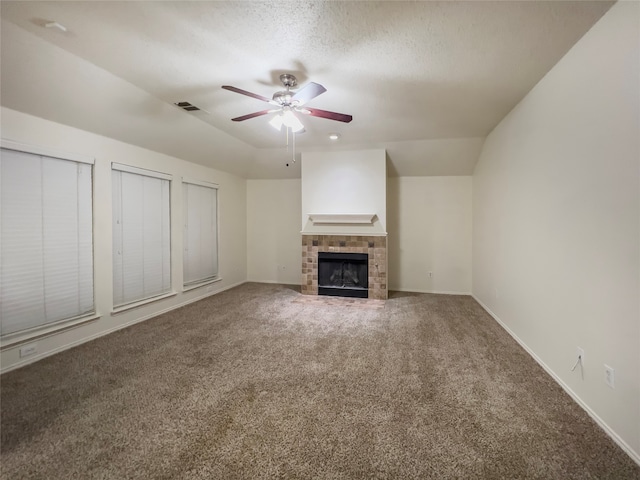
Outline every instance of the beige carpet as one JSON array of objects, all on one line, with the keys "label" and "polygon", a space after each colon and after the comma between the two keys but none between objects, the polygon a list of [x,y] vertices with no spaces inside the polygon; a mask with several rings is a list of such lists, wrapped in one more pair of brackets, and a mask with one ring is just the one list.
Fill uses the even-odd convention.
[{"label": "beige carpet", "polygon": [[393,294],[382,309],[304,302],[292,286],[247,284],[105,337],[1,377],[1,478],[6,479],[250,479],[273,478],[337,479],[485,478],[490,479],[640,479],[640,470],[541,369],[470,297],[420,294]]}]

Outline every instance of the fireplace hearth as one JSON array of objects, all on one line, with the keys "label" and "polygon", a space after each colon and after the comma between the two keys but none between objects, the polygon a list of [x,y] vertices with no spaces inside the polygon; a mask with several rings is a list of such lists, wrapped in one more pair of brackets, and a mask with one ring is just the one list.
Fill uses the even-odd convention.
[{"label": "fireplace hearth", "polygon": [[346,253],[318,252],[318,295],[342,296],[347,297],[368,298],[368,255],[360,253]]}]

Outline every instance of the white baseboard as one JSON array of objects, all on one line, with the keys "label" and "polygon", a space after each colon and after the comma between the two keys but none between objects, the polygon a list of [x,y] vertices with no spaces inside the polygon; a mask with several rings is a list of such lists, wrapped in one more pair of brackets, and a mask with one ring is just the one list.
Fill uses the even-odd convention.
[{"label": "white baseboard", "polygon": [[471,292],[448,291],[428,290],[415,289],[403,288],[395,288],[389,287],[389,291],[394,291],[410,293],[424,293],[431,294],[454,295],[463,295],[472,296]]},{"label": "white baseboard", "polygon": [[277,284],[280,283],[274,280],[270,280],[254,279],[248,279],[247,282],[249,283],[253,283],[272,284]]},{"label": "white baseboard", "polygon": [[[394,291],[410,293],[424,293],[431,294],[454,295],[460,295],[471,296],[471,292],[445,291],[429,290],[409,289],[405,289],[389,288],[389,291]],[[263,280],[251,279],[246,282],[257,283],[271,284],[292,285],[302,285],[299,283],[289,283],[280,281],[268,280]]]},{"label": "white baseboard", "polygon": [[55,348],[34,356],[31,356],[8,367],[0,369],[0,375],[5,373],[38,361],[53,355],[88,342],[141,322],[145,321],[168,312],[230,289],[246,283],[246,281],[241,281],[212,292],[207,293],[180,303],[152,313],[117,326],[97,333]]},{"label": "white baseboard", "polygon": [[570,396],[580,407],[584,409],[587,413],[624,452],[636,463],[640,466],[640,453],[636,452],[602,419],[597,414],[548,366],[539,358],[533,350],[532,350],[489,308],[473,294],[470,294],[482,308],[489,313],[498,324],[531,356]]},{"label": "white baseboard", "polygon": [[270,284],[291,285],[301,285],[300,281],[296,282],[286,282],[274,280],[266,280],[251,279],[247,280],[247,283],[259,283]]}]

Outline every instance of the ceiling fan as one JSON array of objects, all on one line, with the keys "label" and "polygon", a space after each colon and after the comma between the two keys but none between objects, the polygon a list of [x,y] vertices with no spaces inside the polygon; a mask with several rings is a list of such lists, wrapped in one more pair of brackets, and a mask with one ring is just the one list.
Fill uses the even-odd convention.
[{"label": "ceiling fan", "polygon": [[274,94],[272,99],[231,86],[224,85],[221,88],[255,98],[275,106],[276,108],[256,112],[231,119],[237,122],[273,113],[280,112],[269,123],[280,131],[283,124],[294,132],[301,132],[305,128],[294,113],[299,113],[347,123],[352,122],[352,116],[350,115],[312,108],[302,107],[309,101],[327,91],[322,85],[311,82],[296,92],[290,91],[297,86],[297,80],[294,75],[285,73],[279,76],[286,90],[279,91]]}]

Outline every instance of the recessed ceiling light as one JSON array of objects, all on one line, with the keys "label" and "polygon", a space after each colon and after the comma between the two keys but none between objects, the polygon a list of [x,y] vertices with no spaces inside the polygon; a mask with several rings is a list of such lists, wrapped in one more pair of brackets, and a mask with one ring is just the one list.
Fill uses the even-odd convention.
[{"label": "recessed ceiling light", "polygon": [[67,28],[61,24],[57,22],[53,21],[54,22],[49,22],[44,25],[46,27],[44,28],[53,29],[57,29],[63,32],[67,32]]},{"label": "recessed ceiling light", "polygon": [[336,141],[337,140],[341,137],[340,136],[338,133],[333,133],[329,134],[329,139]]}]

